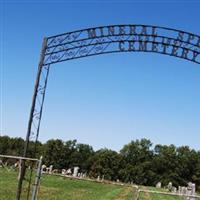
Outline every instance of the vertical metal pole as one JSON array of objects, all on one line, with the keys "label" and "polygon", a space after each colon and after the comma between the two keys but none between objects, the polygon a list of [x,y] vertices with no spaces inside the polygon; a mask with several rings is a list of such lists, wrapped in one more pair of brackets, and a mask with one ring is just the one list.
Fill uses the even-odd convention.
[{"label": "vertical metal pole", "polygon": [[134,198],[133,199],[135,200],[139,200],[139,195],[140,191],[138,186],[134,186],[135,190],[134,191]]},{"label": "vertical metal pole", "polygon": [[39,120],[37,130],[35,143],[34,152],[36,153],[38,139],[40,127],[42,115],[43,108],[45,96],[46,92],[47,84],[49,73],[50,65],[46,66],[45,66],[47,71],[44,85],[44,89],[42,99],[41,106],[40,104],[41,108],[39,118]]},{"label": "vertical metal pole", "polygon": [[[27,132],[26,139],[24,149],[23,157],[26,157],[27,155],[27,154],[29,143],[31,133],[31,129],[32,125],[33,117],[35,109],[36,101],[40,80],[43,64],[45,56],[45,52],[47,45],[47,39],[45,38],[44,37],[43,44],[40,59],[39,65],[38,66],[38,70],[35,84],[33,96],[32,100],[32,104],[29,119]],[[25,174],[25,162],[26,161],[22,160],[21,172],[20,177],[18,183],[16,198],[16,200],[20,200],[22,187],[23,181]]]},{"label": "vertical metal pole", "polygon": [[37,198],[38,189],[40,181],[41,174],[42,162],[42,156],[41,156],[39,161],[38,164],[37,172],[35,180],[35,182],[32,195],[32,200],[36,200]]},{"label": "vertical metal pole", "polygon": [[[37,117],[37,125],[36,136],[34,148],[34,157],[36,156],[36,152],[38,139],[40,127],[42,115],[43,108],[45,96],[47,85],[48,77],[49,73],[50,65],[47,66],[43,66],[42,73],[43,73],[43,77],[45,80],[44,79],[44,84],[43,86],[41,82],[40,81],[40,86],[38,87],[42,88],[40,87],[44,88],[37,94],[37,99],[38,97],[37,101],[41,102],[39,103],[40,109],[39,115]],[[27,200],[29,199],[30,190],[32,175],[32,166],[31,168],[31,173],[30,173],[28,189],[27,196]],[[41,101],[39,100],[39,96],[42,95]],[[43,72],[45,71],[45,76]]]}]

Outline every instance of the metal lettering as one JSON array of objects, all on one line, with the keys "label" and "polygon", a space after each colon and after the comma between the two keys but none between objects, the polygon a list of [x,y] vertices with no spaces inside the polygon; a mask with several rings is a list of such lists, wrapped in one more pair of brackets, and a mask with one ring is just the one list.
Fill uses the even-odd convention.
[{"label": "metal lettering", "polygon": [[136,34],[136,26],[131,25],[129,26],[130,28],[130,34],[133,35],[131,34]]},{"label": "metal lettering", "polygon": [[96,37],[96,29],[92,28],[94,29],[91,29],[87,30],[88,34],[88,39],[92,39]]},{"label": "metal lettering", "polygon": [[184,48],[183,49],[182,53],[181,58],[188,59],[188,54],[189,50]]},{"label": "metal lettering", "polygon": [[192,40],[195,39],[195,36],[191,34],[190,35],[189,33],[187,42],[190,43],[191,43]]},{"label": "metal lettering", "polygon": [[153,40],[153,42],[156,42],[156,36],[152,36]]},{"label": "metal lettering", "polygon": [[173,44],[177,46],[178,42],[177,40],[173,40]]},{"label": "metal lettering", "polygon": [[[157,52],[183,58],[191,61],[199,63],[200,57],[200,36],[192,33],[189,33],[179,30],[162,27],[143,25],[129,25],[124,24],[120,25],[104,26],[93,28],[85,29],[78,31],[66,33],[66,37],[57,35],[49,38],[48,40],[47,49],[45,53],[45,65],[51,63],[55,63],[71,59],[76,54],[78,58],[86,55],[83,51],[82,47],[89,50],[89,46],[91,46],[91,53],[93,50],[93,54],[99,53],[104,53],[97,49],[105,47],[105,52],[115,52],[116,48],[120,51],[146,51]],[[74,49],[78,49],[78,48],[82,49],[76,53]],[[92,48],[92,46],[99,47],[97,48]],[[72,41],[74,44],[70,45]]]},{"label": "metal lettering", "polygon": [[193,56],[192,61],[196,61],[196,59],[200,53],[198,52],[193,51]]},{"label": "metal lettering", "polygon": [[150,38],[147,34],[145,37],[145,41],[149,41]]},{"label": "metal lettering", "polygon": [[171,39],[167,39],[166,44],[170,45],[171,41]]},{"label": "metal lettering", "polygon": [[143,37],[144,36],[139,35],[138,37],[138,41],[142,41]]},{"label": "metal lettering", "polygon": [[124,41],[119,41],[119,49],[120,51],[124,51],[125,50],[124,45]]},{"label": "metal lettering", "polygon": [[135,45],[135,41],[129,41],[129,51],[134,51],[135,50],[134,43]]},{"label": "metal lettering", "polygon": [[115,35],[115,30],[114,26],[110,26],[112,27],[108,27],[108,35],[111,36]]},{"label": "metal lettering", "polygon": [[152,34],[153,36],[157,36],[156,27],[152,27]]},{"label": "metal lettering", "polygon": [[147,35],[147,31],[145,26],[142,26],[141,34],[143,35]]},{"label": "metal lettering", "polygon": [[173,46],[171,55],[178,56],[178,52],[176,51],[180,48]]},{"label": "metal lettering", "polygon": [[147,51],[147,42],[144,42],[140,41],[139,44],[139,51]]},{"label": "metal lettering", "polygon": [[167,52],[166,51],[169,45],[163,43],[161,46],[163,47],[163,53],[166,54]]},{"label": "metal lettering", "polygon": [[104,34],[103,27],[98,28],[100,29],[101,36],[104,37],[105,35]]},{"label": "metal lettering", "polygon": [[158,52],[158,47],[157,49],[158,45],[158,44],[153,42],[152,45],[152,51],[154,52]]},{"label": "metal lettering", "polygon": [[172,42],[173,40],[173,45],[181,47],[182,43],[182,41],[177,40],[173,39]]},{"label": "metal lettering", "polygon": [[125,26],[119,26],[119,34],[122,35],[126,34],[125,30]]},{"label": "metal lettering", "polygon": [[184,35],[184,33],[183,32],[179,32],[178,35],[177,39],[183,41]]}]

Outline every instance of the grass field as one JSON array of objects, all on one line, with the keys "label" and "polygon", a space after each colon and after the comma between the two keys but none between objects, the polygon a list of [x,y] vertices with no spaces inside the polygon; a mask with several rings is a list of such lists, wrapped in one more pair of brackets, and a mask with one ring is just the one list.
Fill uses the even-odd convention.
[{"label": "grass field", "polygon": [[[78,180],[73,180],[66,178],[54,176],[44,175],[41,180],[41,184],[38,197],[38,200],[123,200],[131,200],[133,195],[133,191],[132,187],[125,187],[107,184],[96,183],[88,181]],[[4,170],[0,168],[0,200],[15,200],[15,195],[17,184],[17,172]],[[23,190],[23,194],[26,193],[27,184],[25,185]],[[22,199],[25,199],[24,195],[22,195]]]},{"label": "grass field", "polygon": [[[41,180],[41,184],[38,197],[38,200],[133,200],[134,195],[133,192],[133,188],[128,186],[116,186],[118,185],[105,184],[93,182],[81,180],[72,180],[68,178],[59,177],[57,176],[43,175]],[[14,200],[16,191],[17,183],[17,172],[11,171],[4,169],[0,168],[0,200]],[[184,198],[178,197],[174,197],[155,194],[152,194],[145,192],[140,194],[140,200],[181,200]],[[22,199],[25,199],[27,184],[25,184],[23,190]],[[143,189],[148,189],[147,187]]]},{"label": "grass field", "polygon": [[[139,199],[142,200],[183,200],[183,198],[181,197],[175,196],[171,196],[160,194],[151,194],[147,192],[142,192],[141,194],[140,192]],[[154,191],[157,189],[153,189]]]}]

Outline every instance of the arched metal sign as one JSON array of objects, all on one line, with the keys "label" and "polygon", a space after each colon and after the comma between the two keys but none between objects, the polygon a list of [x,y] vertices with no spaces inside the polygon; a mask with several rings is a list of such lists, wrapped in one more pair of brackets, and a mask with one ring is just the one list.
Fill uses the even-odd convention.
[{"label": "arched metal sign", "polygon": [[[79,58],[109,53],[124,52],[149,52],[167,55],[187,60],[200,65],[200,35],[170,28],[147,25],[135,25],[130,24],[126,25],[118,25],[104,26],[80,30],[57,35],[45,38],[43,44],[37,75],[32,102],[31,112],[30,113],[26,140],[23,157],[26,157],[30,139],[38,140],[41,119],[43,106],[49,71],[50,65],[56,63]],[[24,172],[24,166],[22,166],[22,172],[18,187],[17,199],[20,199],[21,188]]]},{"label": "arched metal sign", "polygon": [[45,53],[44,65],[55,63],[78,58],[102,54],[118,52],[151,52],[164,54],[181,58],[200,64],[200,36],[190,33],[178,30],[163,27],[143,25],[114,25],[112,26],[106,26],[87,29],[71,32],[47,38],[47,41]]}]

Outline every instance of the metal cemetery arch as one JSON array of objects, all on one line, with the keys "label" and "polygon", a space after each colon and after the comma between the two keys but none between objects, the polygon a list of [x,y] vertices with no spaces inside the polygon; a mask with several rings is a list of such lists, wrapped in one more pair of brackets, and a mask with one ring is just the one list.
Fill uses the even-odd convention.
[{"label": "metal cemetery arch", "polygon": [[[43,44],[37,75],[32,102],[32,105],[30,114],[26,139],[23,156],[26,157],[29,143],[33,138],[36,142],[38,139],[43,106],[49,71],[50,65],[56,63],[84,57],[109,53],[122,52],[147,52],[158,53],[181,58],[200,65],[200,35],[198,35],[183,31],[164,27],[145,25],[115,25],[90,28],[62,34],[45,38]],[[23,177],[25,172],[25,168],[23,163],[21,177],[18,186],[17,199],[20,199],[21,188]]]}]

